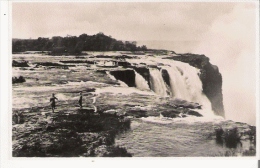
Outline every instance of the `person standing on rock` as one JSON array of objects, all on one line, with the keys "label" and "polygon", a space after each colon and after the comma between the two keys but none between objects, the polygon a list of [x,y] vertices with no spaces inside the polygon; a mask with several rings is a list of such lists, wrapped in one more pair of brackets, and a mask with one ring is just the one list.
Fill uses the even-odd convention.
[{"label": "person standing on rock", "polygon": [[82,108],[82,92],[80,92],[80,97],[78,101],[80,108],[81,110]]},{"label": "person standing on rock", "polygon": [[52,111],[53,113],[55,108],[56,108],[55,99],[58,100],[58,98],[56,98],[54,93],[53,93],[51,98],[50,99]]}]

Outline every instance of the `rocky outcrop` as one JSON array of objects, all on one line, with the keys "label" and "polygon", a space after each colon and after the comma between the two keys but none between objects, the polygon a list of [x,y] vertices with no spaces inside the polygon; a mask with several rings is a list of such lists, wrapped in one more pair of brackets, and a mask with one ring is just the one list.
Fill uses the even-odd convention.
[{"label": "rocky outcrop", "polygon": [[[256,142],[256,131],[255,133],[256,127],[254,126],[250,126],[244,123],[229,121],[231,120],[227,121],[224,121],[218,125],[216,123],[215,132],[215,137],[217,142],[225,144],[226,147],[232,148],[236,148],[238,144],[239,145],[240,145],[242,140],[248,140],[252,143],[255,144]],[[255,155],[255,150],[254,153]]]},{"label": "rocky outcrop", "polygon": [[162,117],[169,118],[179,118],[181,113],[180,111],[175,110],[172,110],[168,111],[164,111],[160,113],[161,118]]},{"label": "rocky outcrop", "polygon": [[19,78],[15,77],[12,77],[12,84],[19,83],[21,83],[26,82],[25,78],[22,76],[17,77]]},{"label": "rocky outcrop", "polygon": [[162,117],[171,118],[183,118],[189,116],[191,116],[202,117],[203,115],[196,111],[188,109],[189,108],[180,108],[176,107],[170,110],[165,110],[160,113],[161,118]]},{"label": "rocky outcrop", "polygon": [[201,72],[199,76],[202,82],[203,86],[203,91],[204,93],[208,98],[211,102],[212,106],[212,110],[214,111],[216,115],[222,116],[224,117],[225,116],[223,103],[222,86],[222,76],[219,71],[217,66],[213,65],[209,62],[209,58],[204,55],[187,54],[183,54],[179,56],[168,57],[164,59],[170,59],[187,63],[192,66],[197,68],[200,69],[200,73]]},{"label": "rocky outcrop", "polygon": [[60,61],[58,62],[67,63],[81,63],[94,64],[94,61],[82,60],[65,60],[67,61],[62,60],[64,61]]},{"label": "rocky outcrop", "polygon": [[124,68],[128,67],[131,67],[131,64],[129,62],[125,61],[118,61],[117,64],[119,66],[126,67]]},{"label": "rocky outcrop", "polygon": [[163,71],[161,71],[164,82],[170,87],[170,78],[167,70],[163,69],[161,70]]},{"label": "rocky outcrop", "polygon": [[21,61],[17,61],[13,60],[12,63],[12,67],[29,67],[28,62],[29,61],[23,61],[25,60]]},{"label": "rocky outcrop", "polygon": [[[80,157],[78,156],[89,157],[99,156],[104,157],[131,157],[131,154],[127,152],[125,148],[119,147],[114,145],[115,137],[120,131],[124,131],[130,128],[130,120],[126,119],[120,119],[114,115],[106,114],[98,115],[90,111],[84,111],[84,115],[82,112],[78,113],[57,113],[46,113],[45,116],[41,115],[35,116],[35,114],[23,116],[23,121],[26,121],[26,128],[22,122],[17,122],[17,117],[13,117],[13,151],[13,156],[16,157]],[[36,118],[37,122],[32,122]]]},{"label": "rocky outcrop", "polygon": [[58,63],[50,62],[39,62],[34,64],[36,64],[36,66],[65,66],[63,65]]}]

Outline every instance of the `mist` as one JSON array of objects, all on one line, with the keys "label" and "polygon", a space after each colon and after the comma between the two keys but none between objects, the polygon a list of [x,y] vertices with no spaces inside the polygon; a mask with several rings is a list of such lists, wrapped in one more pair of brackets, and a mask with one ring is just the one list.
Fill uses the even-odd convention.
[{"label": "mist", "polygon": [[210,58],[210,62],[218,66],[222,75],[223,83],[223,94],[226,119],[230,119],[255,125],[256,121],[256,43],[256,5],[248,3],[242,3],[235,6],[231,12],[216,19],[213,23],[210,30],[204,34],[200,44],[191,52],[195,53],[204,54]]}]

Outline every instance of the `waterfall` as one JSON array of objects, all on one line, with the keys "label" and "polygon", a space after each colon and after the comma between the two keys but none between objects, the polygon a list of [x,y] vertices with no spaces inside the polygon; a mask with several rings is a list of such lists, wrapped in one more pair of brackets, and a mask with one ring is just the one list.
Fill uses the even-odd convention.
[{"label": "waterfall", "polygon": [[135,74],[135,83],[137,88],[141,90],[150,90],[149,87],[148,83],[147,82],[140,74],[135,71],[134,70]]},{"label": "waterfall", "polygon": [[202,83],[198,75],[199,71],[199,70],[185,63],[175,61],[170,64],[170,67],[165,67],[169,75],[172,95],[175,98],[183,99],[191,102],[195,102],[200,104],[203,105],[203,109],[212,110],[211,103],[208,98],[204,95],[202,87]]},{"label": "waterfall", "polygon": [[166,88],[161,72],[157,69],[151,68],[149,69],[150,75],[150,80],[151,90],[152,90],[157,94],[163,96],[167,96],[167,88]]}]

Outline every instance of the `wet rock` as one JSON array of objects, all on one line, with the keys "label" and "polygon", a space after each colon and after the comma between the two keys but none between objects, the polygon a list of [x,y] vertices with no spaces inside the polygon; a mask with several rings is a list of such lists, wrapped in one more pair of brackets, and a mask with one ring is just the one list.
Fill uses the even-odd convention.
[{"label": "wet rock", "polygon": [[138,118],[144,117],[148,117],[147,112],[146,110],[136,109],[131,109],[127,111],[126,114],[128,116],[132,116]]},{"label": "wet rock", "polygon": [[117,64],[118,62],[118,66],[127,67],[131,67],[131,64],[129,62],[123,61],[118,61]]},{"label": "wet rock", "polygon": [[105,157],[131,157],[132,155],[130,153],[129,154],[125,148],[123,148],[116,146],[117,147],[111,146],[107,146],[103,145],[99,147],[95,150],[95,154],[98,156]]},{"label": "wet rock", "polygon": [[254,142],[255,145],[256,143],[256,127],[254,126],[249,126],[250,130],[248,133],[249,137],[250,140]]},{"label": "wet rock", "polygon": [[179,118],[180,116],[180,112],[175,110],[170,110],[172,111],[165,111],[160,113],[161,118],[162,117],[169,118]]},{"label": "wet rock", "polygon": [[185,114],[190,115],[192,115],[198,117],[202,117],[204,115],[202,115],[198,112],[191,110],[190,110]]},{"label": "wet rock", "polygon": [[106,70],[97,70],[95,71],[102,74],[106,74]]},{"label": "wet rock", "polygon": [[161,71],[164,82],[169,86],[171,86],[170,83],[170,78],[167,70],[163,69],[161,70],[163,71]]},{"label": "wet rock", "polygon": [[215,129],[216,141],[220,143],[224,143],[226,147],[231,148],[236,148],[237,146],[237,145],[241,144],[241,138],[243,134],[243,130],[238,128],[235,124],[230,124],[228,127],[224,125],[220,126],[216,128]]},{"label": "wet rock", "polygon": [[235,127],[230,129],[225,130],[224,135],[224,139],[226,143],[226,146],[230,147],[233,148],[231,147],[236,147],[237,144],[240,140],[241,134],[239,133],[237,128]]},{"label": "wet rock", "polygon": [[18,111],[20,112],[15,112],[12,117],[12,120],[14,124],[23,124],[25,120],[25,118],[22,112]]},{"label": "wet rock", "polygon": [[69,60],[65,61],[60,61],[60,62],[68,64],[66,63],[77,63],[77,64],[81,63],[94,64],[94,61],[84,60]]},{"label": "wet rock", "polygon": [[222,141],[224,133],[224,131],[221,127],[217,127],[216,129],[215,127],[216,140],[218,141]]},{"label": "wet rock", "polygon": [[25,78],[22,76],[17,77],[19,78],[15,77],[12,77],[12,84],[19,83],[21,83],[26,82]]},{"label": "wet rock", "polygon": [[23,68],[18,68],[21,70],[27,70],[27,68],[21,67]]},{"label": "wet rock", "polygon": [[174,99],[173,102],[174,103],[176,108],[184,108],[197,109],[201,109],[201,106],[203,106],[197,103],[191,102],[185,100],[179,99]]},{"label": "wet rock", "polygon": [[83,109],[78,109],[78,113],[81,114],[87,114],[94,113],[94,109],[92,108],[87,108]]},{"label": "wet rock", "polygon": [[[55,157],[90,156],[130,156],[125,149],[122,149],[113,145],[116,134],[121,130],[128,129],[130,128],[130,120],[125,121],[123,120],[119,120],[117,116],[109,114],[102,115],[102,117],[92,114],[88,116],[74,113],[68,116],[64,113],[49,113],[46,119],[45,119],[44,115],[38,115],[39,119],[36,125],[30,125],[26,124],[21,127],[17,126],[13,128],[13,140],[16,140],[13,144],[13,157]],[[55,122],[48,122],[44,120],[51,120],[55,120]]]},{"label": "wet rock", "polygon": [[63,65],[58,63],[48,62],[40,62],[36,63],[37,65],[35,66],[65,66]]},{"label": "wet rock", "polygon": [[148,65],[149,68],[154,68],[160,70],[161,68],[156,65]]},{"label": "wet rock", "polygon": [[13,60],[12,63],[12,67],[29,67],[28,63],[29,62],[24,60],[20,61],[17,61]]},{"label": "wet rock", "polygon": [[135,80],[135,72],[132,70],[120,70],[122,71],[116,70],[118,71],[110,71],[110,74],[114,76],[117,80],[123,81],[125,83],[130,87],[136,87]]}]

